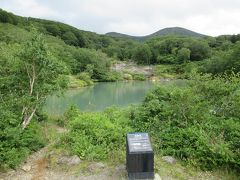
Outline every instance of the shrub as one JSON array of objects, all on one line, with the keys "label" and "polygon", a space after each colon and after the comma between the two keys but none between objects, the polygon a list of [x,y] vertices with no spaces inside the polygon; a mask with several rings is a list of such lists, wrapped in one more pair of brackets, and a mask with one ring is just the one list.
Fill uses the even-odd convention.
[{"label": "shrub", "polygon": [[176,64],[177,62],[177,60],[175,56],[173,55],[162,55],[164,56],[160,55],[157,57],[157,63],[162,64]]},{"label": "shrub", "polygon": [[124,80],[132,80],[133,78],[131,74],[128,74],[126,72],[123,76]]},{"label": "shrub", "polygon": [[[113,115],[117,112],[111,110],[104,113],[77,113],[73,116],[71,116],[70,121],[68,126],[70,131],[62,139],[62,144],[65,144],[66,146],[72,153],[77,155],[83,159],[94,160],[99,160],[106,159],[111,151],[123,148],[125,144],[125,136],[127,132],[131,131],[131,128],[126,124],[127,119],[121,115],[121,117]],[[121,119],[120,122],[126,122],[124,123],[119,123],[118,119]]]},{"label": "shrub", "polygon": [[108,82],[112,82],[120,80],[123,80],[122,74],[118,72],[112,71],[108,73],[107,73],[105,78],[103,80]]},{"label": "shrub", "polygon": [[92,82],[90,75],[86,72],[82,72],[78,74],[77,77],[78,79],[82,80],[88,84],[86,85],[92,85],[93,84],[93,80]]},{"label": "shrub", "polygon": [[59,127],[63,127],[67,126],[70,120],[71,119],[75,117],[77,113],[78,115],[79,111],[79,110],[77,106],[75,105],[71,105],[68,110],[64,113],[64,115],[56,119],[57,125],[61,126]]},{"label": "shrub", "polygon": [[182,88],[166,87],[159,87],[147,95],[142,106],[132,112],[132,125],[140,131],[145,131],[150,132],[153,137],[153,143],[157,151],[166,155],[172,155],[204,168],[210,169],[222,166],[240,169],[240,148],[239,144],[240,134],[240,123],[239,119],[240,115],[240,86],[239,88],[240,80],[239,75],[232,74],[231,76],[213,77],[207,75],[193,78],[193,81],[189,81],[188,86]]},{"label": "shrub", "polygon": [[134,80],[145,81],[146,79],[145,75],[143,74],[134,74],[132,75]]},{"label": "shrub", "polygon": [[1,126],[0,139],[0,168],[3,169],[11,168],[15,168],[32,152],[36,151],[40,148],[44,146],[45,142],[45,141],[42,135],[42,130],[40,126],[37,122],[34,121],[23,131],[21,127],[15,125],[18,121],[16,116],[12,113],[7,110],[4,110],[4,111],[0,113],[1,118],[0,128]]},{"label": "shrub", "polygon": [[234,48],[233,48],[230,50],[221,52],[221,51],[217,53],[211,58],[203,64],[202,68],[199,69],[203,72],[205,72],[215,74],[231,73],[233,71],[236,73],[240,72],[240,44],[239,42],[235,44]]}]

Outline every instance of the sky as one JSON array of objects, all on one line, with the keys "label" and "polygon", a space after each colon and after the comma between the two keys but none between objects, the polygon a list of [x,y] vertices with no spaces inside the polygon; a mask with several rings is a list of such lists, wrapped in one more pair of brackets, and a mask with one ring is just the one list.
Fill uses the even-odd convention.
[{"label": "sky", "polygon": [[117,32],[131,35],[142,36],[147,35],[167,27],[182,27],[204,34],[214,36],[225,34],[240,34],[240,0],[0,0],[0,8],[11,12],[15,14],[23,16],[41,18],[63,22],[84,30],[95,32],[102,34],[109,32]]}]

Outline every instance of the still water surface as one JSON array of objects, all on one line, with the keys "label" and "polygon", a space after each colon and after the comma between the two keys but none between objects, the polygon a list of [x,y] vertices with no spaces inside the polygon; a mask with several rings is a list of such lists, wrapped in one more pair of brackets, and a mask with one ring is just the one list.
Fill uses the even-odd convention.
[{"label": "still water surface", "polygon": [[[68,107],[72,105],[76,105],[81,111],[101,111],[108,107],[115,105],[116,106],[123,107],[127,106],[131,104],[138,104],[143,101],[145,96],[148,91],[156,86],[156,83],[149,81],[134,81],[126,82],[122,81],[120,82],[103,82],[95,84],[94,86],[77,89],[67,90],[63,95],[59,97],[55,95],[48,98],[46,103],[44,109],[49,115],[53,116],[57,116],[62,115],[66,111]],[[161,82],[160,85],[169,84],[169,82]]]}]

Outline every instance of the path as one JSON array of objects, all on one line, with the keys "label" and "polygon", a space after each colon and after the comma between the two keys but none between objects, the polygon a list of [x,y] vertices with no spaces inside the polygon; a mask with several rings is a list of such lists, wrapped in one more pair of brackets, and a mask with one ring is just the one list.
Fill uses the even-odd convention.
[{"label": "path", "polygon": [[[53,163],[52,165],[51,161],[55,159],[55,161],[66,158],[67,156],[62,154],[58,154],[53,151],[50,152],[49,148],[53,143],[57,141],[56,139],[55,141],[38,151],[29,156],[25,162],[21,166],[15,170],[10,171],[6,173],[0,173],[0,180],[80,180],[97,180],[95,179],[104,180],[110,180],[125,179],[126,174],[125,165],[120,165],[116,167],[110,167],[102,163],[96,162],[91,162],[81,161],[79,158],[79,163],[74,165]],[[56,133],[60,134],[66,132],[66,129],[59,127],[54,127]],[[72,157],[68,158],[72,160]]]}]

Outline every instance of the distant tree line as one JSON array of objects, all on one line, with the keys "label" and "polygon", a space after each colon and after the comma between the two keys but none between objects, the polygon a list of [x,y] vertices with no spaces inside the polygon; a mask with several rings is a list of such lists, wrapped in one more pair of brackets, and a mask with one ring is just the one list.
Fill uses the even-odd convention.
[{"label": "distant tree line", "polygon": [[216,52],[227,50],[240,40],[240,34],[236,35],[225,35],[217,37],[192,38],[188,37],[167,36],[165,37],[156,37],[143,42],[136,41],[129,39],[114,38],[109,36],[99,35],[95,33],[84,31],[78,29],[63,23],[35,18],[26,18],[18,16],[0,9],[0,22],[12,24],[24,29],[29,30],[30,26],[35,26],[38,30],[40,32],[46,35],[50,35],[62,39],[66,44],[82,48],[100,50],[108,55],[109,57],[120,60],[134,61],[140,64],[182,64],[193,61],[201,61],[210,58],[216,54]]}]

